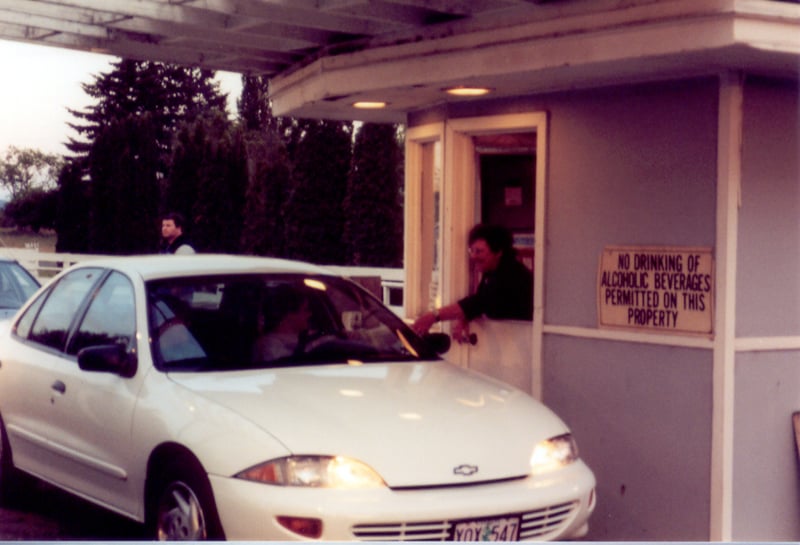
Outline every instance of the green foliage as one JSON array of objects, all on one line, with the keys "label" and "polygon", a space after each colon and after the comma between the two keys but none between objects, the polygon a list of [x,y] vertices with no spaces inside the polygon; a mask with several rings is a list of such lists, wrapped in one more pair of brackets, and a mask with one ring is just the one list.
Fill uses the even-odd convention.
[{"label": "green foliage", "polygon": [[85,253],[89,251],[88,239],[90,210],[89,201],[89,183],[83,180],[83,169],[79,162],[74,160],[68,162],[62,170],[58,180],[58,195],[56,211],[55,228],[57,233],[56,252],[68,252]]},{"label": "green foliage", "polygon": [[265,78],[252,76],[242,76],[242,95],[237,101],[239,117],[243,126],[246,131],[258,131],[265,130],[270,124],[272,116],[268,98],[268,82]]},{"label": "green foliage", "polygon": [[151,62],[121,60],[109,73],[101,74],[83,88],[96,103],[82,112],[74,112],[78,136],[68,146],[75,154],[60,173],[56,220],[59,251],[123,254],[155,252],[158,246],[161,213],[179,211],[187,218],[186,231],[196,249],[203,252],[248,253],[300,259],[318,263],[399,266],[402,254],[401,180],[402,154],[395,126],[364,125],[354,140],[352,123],[272,117],[265,79],[243,76],[243,92],[238,102],[239,124],[231,123],[224,110],[224,99],[210,73]]},{"label": "green foliage", "polygon": [[402,196],[400,191],[402,176],[399,166],[403,160],[396,125],[364,124],[359,130],[355,139],[353,159],[344,206],[346,220],[344,228],[344,236],[347,247],[348,263],[354,265],[396,267],[402,265]]},{"label": "green foliage", "polygon": [[105,130],[99,133],[89,154],[91,183],[90,196],[91,211],[89,225],[89,243],[91,252],[123,255],[153,252],[157,246],[158,200],[159,196],[157,176],[160,164],[160,151],[155,139],[158,129],[150,115],[139,117],[128,117],[109,124]]},{"label": "green foliage", "polygon": [[351,155],[352,124],[345,122],[323,121],[306,121],[301,124],[303,133],[295,152],[293,187],[285,208],[286,228],[286,253],[288,257],[323,264],[342,263],[345,258],[345,245],[343,240],[344,214],[342,206],[346,191]]},{"label": "green foliage", "polygon": [[231,129],[229,122],[219,111],[206,118],[199,118],[194,125],[198,130],[202,130],[206,136],[204,141],[194,140],[199,147],[203,159],[196,165],[197,187],[197,195],[191,210],[192,225],[191,237],[197,249],[209,252],[239,253],[242,228],[242,216],[247,179],[245,148],[242,131]]},{"label": "green foliage", "polygon": [[19,228],[29,228],[37,233],[43,228],[51,229],[55,227],[56,212],[58,193],[56,189],[32,189],[24,195],[14,199],[7,204],[4,210],[5,217],[10,220]]},{"label": "green foliage", "polygon": [[242,251],[249,254],[272,256],[284,256],[285,240],[283,211],[291,186],[291,169],[285,144],[275,132],[252,132],[248,134],[247,149],[249,182],[246,195],[242,239]]},{"label": "green foliage", "polygon": [[21,149],[11,146],[6,150],[4,158],[0,158],[0,186],[8,192],[12,201],[24,197],[30,192],[36,190],[47,190],[55,188],[58,174],[64,161],[58,155],[45,153],[39,150],[29,149]]},{"label": "green foliage", "polygon": [[[73,168],[84,170],[81,177],[74,171],[69,179],[87,178],[89,202],[88,221],[77,218],[74,225],[63,214],[58,224],[60,250],[69,251],[89,251],[95,253],[130,254],[156,251],[159,242],[158,213],[161,203],[160,181],[165,179],[173,154],[173,140],[178,129],[210,111],[224,111],[225,100],[211,72],[147,61],[122,60],[114,64],[110,72],[97,75],[91,84],[82,86],[95,103],[84,111],[70,111],[79,122],[69,125],[76,130],[80,138],[70,140],[68,147],[74,153]],[[170,201],[183,200],[187,191],[192,195],[185,205],[189,211],[195,198],[194,186],[188,189],[177,183],[171,188]],[[64,203],[72,201],[80,193],[77,181],[61,188],[68,193],[61,199]],[[86,247],[73,234],[86,228]],[[184,180],[189,179],[195,174],[185,171],[175,177]]]},{"label": "green foliage", "polygon": [[117,120],[149,114],[156,129],[154,137],[161,154],[163,164],[161,172],[165,172],[171,149],[173,135],[182,123],[189,122],[205,111],[215,108],[225,110],[225,97],[219,92],[219,86],[213,79],[213,73],[195,68],[180,67],[156,62],[124,59],[114,64],[110,72],[97,75],[93,83],[83,85],[84,90],[96,103],[84,111],[69,110],[81,122],[69,125],[78,132],[81,140],[71,139],[67,147],[79,156],[86,156],[100,133]]}]

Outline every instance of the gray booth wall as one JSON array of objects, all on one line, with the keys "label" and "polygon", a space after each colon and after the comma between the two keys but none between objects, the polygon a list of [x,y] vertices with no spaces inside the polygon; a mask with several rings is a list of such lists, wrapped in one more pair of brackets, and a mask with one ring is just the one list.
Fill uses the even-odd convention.
[{"label": "gray booth wall", "polygon": [[[736,329],[738,338],[763,337],[800,337],[800,135],[800,112],[797,82],[790,83],[750,79],[745,84],[744,115],[742,202],[739,218]],[[791,425],[792,411],[800,411],[800,349],[737,352],[735,374],[733,540],[783,540],[800,541],[800,479],[799,462]]]},{"label": "gray booth wall", "polygon": [[[675,246],[715,246],[718,83],[715,78],[684,82],[671,82],[578,93],[550,105],[550,128],[545,295],[545,324],[597,328],[597,267],[602,249],[608,245]],[[598,478],[598,508],[592,520],[589,538],[603,540],[709,540],[712,394],[712,352],[708,350],[548,335],[544,339],[543,399],[573,427],[584,457]]]}]

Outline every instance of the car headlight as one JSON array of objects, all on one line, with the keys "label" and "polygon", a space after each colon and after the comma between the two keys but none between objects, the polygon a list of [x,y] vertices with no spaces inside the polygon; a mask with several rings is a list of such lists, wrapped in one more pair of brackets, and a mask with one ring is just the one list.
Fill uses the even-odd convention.
[{"label": "car headlight", "polygon": [[266,462],[248,469],[235,476],[239,478],[275,485],[288,486],[327,488],[354,489],[375,488],[384,487],[385,483],[375,471],[362,462],[344,457],[336,456],[291,456]]},{"label": "car headlight", "polygon": [[577,446],[571,434],[567,433],[562,435],[550,438],[537,444],[534,449],[530,459],[531,469],[533,474],[541,474],[546,473],[570,464],[578,459],[578,451]]}]

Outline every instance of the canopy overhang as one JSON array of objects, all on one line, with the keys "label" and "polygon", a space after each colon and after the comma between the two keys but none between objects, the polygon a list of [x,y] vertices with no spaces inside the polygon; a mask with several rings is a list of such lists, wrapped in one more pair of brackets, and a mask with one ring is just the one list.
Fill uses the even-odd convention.
[{"label": "canopy overhang", "polygon": [[[154,60],[269,77],[274,113],[304,117],[403,122],[409,114],[469,99],[451,97],[443,90],[453,86],[478,86],[490,88],[492,97],[512,97],[546,92],[735,71],[796,79],[800,70],[800,5],[796,2],[769,0],[457,0],[95,0],[0,0],[0,38],[139,59]],[[384,108],[360,110],[352,106],[358,101],[385,102]]]}]

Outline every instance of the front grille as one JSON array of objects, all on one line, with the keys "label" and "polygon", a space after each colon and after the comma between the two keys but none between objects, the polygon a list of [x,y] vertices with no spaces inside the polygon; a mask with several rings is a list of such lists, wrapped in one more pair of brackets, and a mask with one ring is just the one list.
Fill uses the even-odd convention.
[{"label": "front grille", "polygon": [[549,535],[554,535],[565,526],[569,523],[575,510],[578,506],[578,501],[574,501],[552,506],[532,512],[524,513],[522,517],[520,529],[520,540],[540,540],[547,539]]},{"label": "front grille", "polygon": [[[372,541],[446,541],[452,539],[452,528],[456,521],[451,519],[443,521],[409,522],[392,522],[354,525],[352,531],[357,540]],[[554,538],[570,521],[578,505],[577,500],[552,506],[520,514],[521,523],[519,536],[520,540],[544,540]]]},{"label": "front grille", "polygon": [[357,539],[367,541],[447,541],[452,524],[447,521],[432,521],[430,522],[371,524],[355,525],[352,530]]}]

